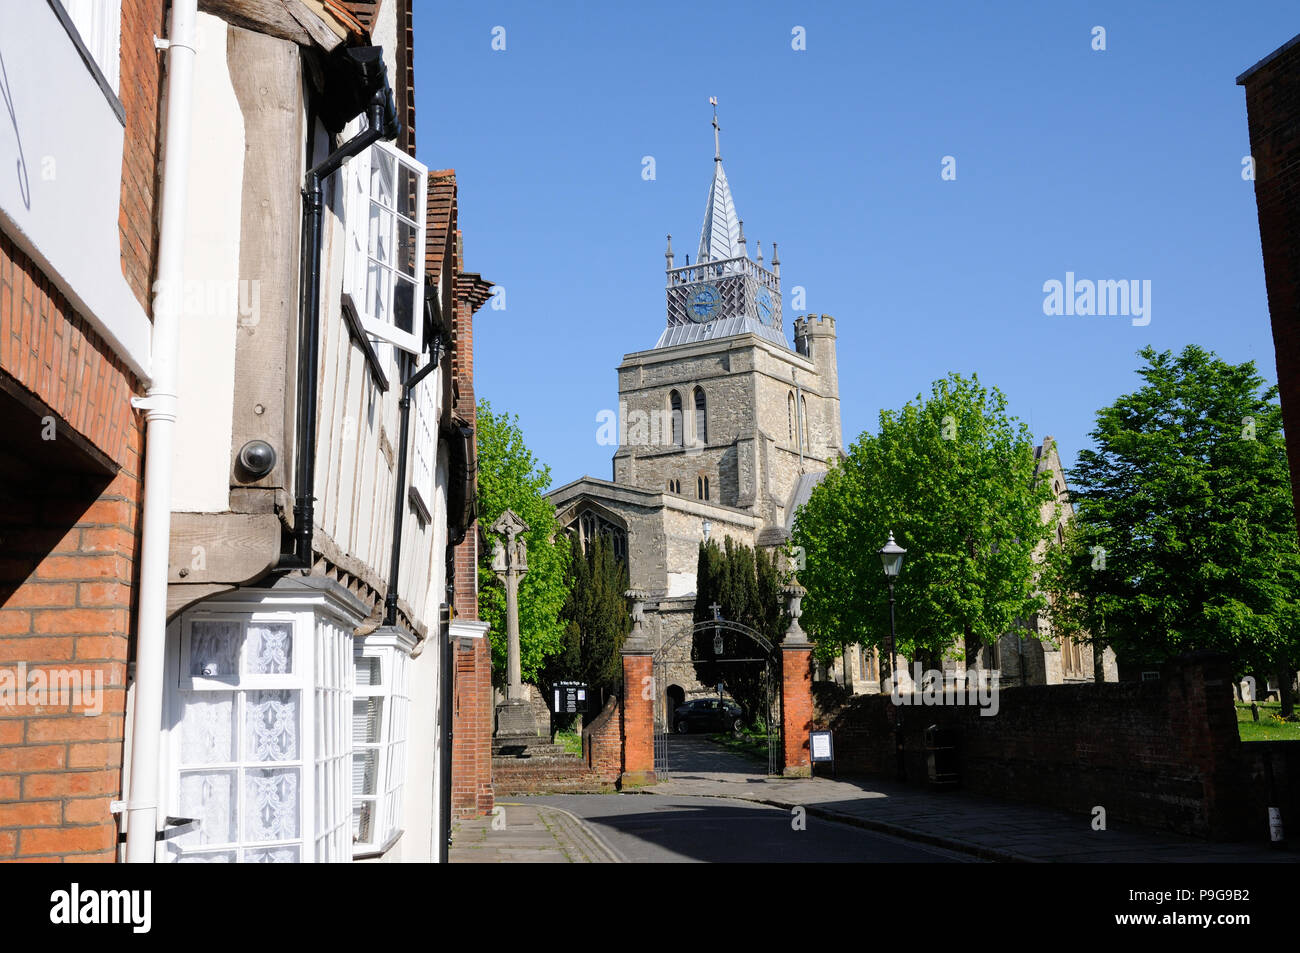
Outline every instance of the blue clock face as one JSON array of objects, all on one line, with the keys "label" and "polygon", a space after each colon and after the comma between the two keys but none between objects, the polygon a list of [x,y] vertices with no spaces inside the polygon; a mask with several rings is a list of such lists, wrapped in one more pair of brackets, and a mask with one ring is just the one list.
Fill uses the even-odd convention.
[{"label": "blue clock face", "polygon": [[765,288],[759,290],[756,300],[757,309],[760,320],[764,323],[769,323],[772,317],[774,308],[773,300],[769,291]]},{"label": "blue clock face", "polygon": [[715,314],[721,299],[718,289],[712,285],[704,285],[696,291],[689,300],[689,310],[692,320],[698,323],[706,322]]}]

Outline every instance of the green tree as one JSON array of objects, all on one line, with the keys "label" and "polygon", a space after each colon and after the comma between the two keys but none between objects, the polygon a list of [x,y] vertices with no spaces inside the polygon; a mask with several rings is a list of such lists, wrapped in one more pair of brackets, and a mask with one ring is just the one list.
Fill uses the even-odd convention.
[{"label": "green tree", "polygon": [[1300,619],[1300,560],[1277,388],[1265,386],[1252,361],[1233,365],[1198,347],[1189,345],[1178,356],[1147,347],[1138,353],[1147,363],[1138,371],[1145,385],[1098,412],[1092,442],[1070,471],[1077,513],[1065,546],[1051,555],[1043,583],[1053,596],[1055,625],[1061,630],[1111,645],[1122,662],[1158,662],[1181,652],[1202,649],[1229,653],[1241,673],[1278,672],[1288,709],[1291,701],[1290,687],[1298,661],[1297,630]]},{"label": "green tree", "polygon": [[[507,508],[515,511],[530,527],[524,535],[527,549],[528,570],[520,582],[519,615],[522,680],[535,682],[547,657],[563,648],[564,623],[559,619],[567,594],[565,575],[570,555],[568,540],[556,538],[559,529],[553,506],[543,495],[551,482],[550,467],[540,464],[526,445],[516,416],[494,413],[488,401],[480,400],[477,413],[478,523],[485,531]],[[490,624],[494,680],[503,684],[507,667],[505,588],[490,568],[493,547],[490,543],[479,556],[479,616]]]},{"label": "green tree", "polygon": [[[775,559],[763,550],[756,551],[727,537],[722,548],[713,540],[700,546],[697,562],[696,599],[693,617],[696,623],[713,619],[712,605],[716,602],[724,619],[752,627],[775,646],[782,640],[787,621],[782,590],[783,581]],[[695,635],[692,650],[697,679],[707,687],[721,683],[741,707],[748,723],[760,714],[766,717],[763,705],[766,672],[763,664],[718,662],[713,650],[713,632],[706,630]],[[721,658],[756,658],[762,655],[761,647],[743,634],[723,631],[724,648]]]},{"label": "green tree", "polygon": [[978,647],[1017,627],[1044,604],[1035,587],[1034,551],[1050,532],[1042,517],[1052,498],[1049,474],[1035,475],[1034,445],[1026,426],[1006,413],[1006,399],[997,388],[985,389],[977,378],[953,374],[934,383],[928,400],[919,395],[899,411],[881,411],[879,433],[861,435],[840,464],[832,468],[797,513],[791,542],[803,548],[805,565],[798,577],[807,590],[802,621],[817,643],[818,656],[827,662],[852,642],[887,647],[889,624],[887,588],[877,552],[891,533],[908,552],[896,589],[898,652],[932,665],[959,640],[968,658]]},{"label": "green tree", "polygon": [[586,682],[593,698],[618,691],[622,681],[622,646],[632,625],[625,594],[629,586],[627,565],[615,557],[611,543],[604,534],[599,534],[584,553],[577,535],[572,533],[570,540],[571,550],[566,577],[567,597],[560,615],[565,627],[562,650],[548,659],[543,672],[543,681],[548,687],[557,681],[572,679]]}]

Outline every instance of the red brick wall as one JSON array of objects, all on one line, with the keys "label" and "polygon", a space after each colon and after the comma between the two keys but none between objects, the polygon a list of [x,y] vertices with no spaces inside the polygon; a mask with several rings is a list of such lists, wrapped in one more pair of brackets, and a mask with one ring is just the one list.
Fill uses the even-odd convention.
[{"label": "red brick wall", "polygon": [[156,203],[158,198],[157,176],[159,152],[160,106],[164,57],[153,45],[153,36],[166,36],[165,0],[122,0],[120,83],[119,98],[126,114],[119,226],[123,273],[142,305],[149,310],[156,255],[157,233]]},{"label": "red brick wall", "polygon": [[783,768],[786,775],[807,775],[810,769],[809,732],[813,725],[812,674],[811,649],[782,648],[782,666],[783,692],[781,705],[783,724]]},{"label": "red brick wall", "polygon": [[[23,461],[8,460],[0,480],[0,662],[13,691],[21,662],[28,680],[38,671],[80,680],[87,693],[75,707],[66,694],[40,699],[48,704],[0,707],[0,860],[113,861],[117,828],[108,803],[120,795],[127,661],[133,624],[143,430],[129,400],[144,387],[43,273],[0,232],[0,384],[13,397],[6,426],[44,427],[43,418],[54,417],[54,441],[38,444],[37,458],[26,462],[41,475],[32,487],[18,484],[30,471]],[[155,220],[161,57],[153,46],[153,36],[165,34],[163,0],[125,0],[122,6],[121,99],[125,113],[119,229],[122,272],[142,306],[149,311],[156,252]]]},{"label": "red brick wall", "polygon": [[[26,678],[36,670],[60,672],[92,689],[98,676],[102,690],[90,706],[103,712],[87,718],[66,696],[39,707],[0,707],[0,858],[113,860],[116,834],[108,802],[119,794],[124,715],[125,670],[132,620],[143,434],[129,401],[141,386],[35,265],[0,234],[0,383],[27,403],[6,425],[42,428],[45,416],[54,417],[54,440],[43,445],[50,458],[30,461],[40,472],[39,483],[29,488],[16,485],[17,473],[5,472],[0,502],[0,537],[5,541],[0,567],[0,666],[17,685],[19,662],[26,664]],[[67,465],[84,455],[66,446],[74,431],[120,469],[114,478],[75,471]]]},{"label": "red brick wall", "polygon": [[653,657],[648,654],[624,654],[623,659],[624,685],[623,712],[623,780],[625,784],[639,784],[654,780],[654,712],[653,691],[647,692],[646,687],[653,687]]},{"label": "red brick wall", "polygon": [[600,714],[582,731],[583,755],[588,769],[603,781],[612,782],[619,780],[623,763],[623,730],[621,706],[618,696],[611,696]]},{"label": "red brick wall", "polygon": [[490,655],[487,638],[460,638],[456,653],[455,694],[453,714],[453,740],[451,773],[453,813],[455,817],[476,817],[490,812],[494,804],[492,781],[491,746],[493,719]]},{"label": "red brick wall", "polygon": [[[1222,658],[1193,656],[1165,664],[1159,681],[1016,687],[1000,691],[995,715],[981,715],[979,705],[901,705],[907,781],[923,784],[929,775],[924,730],[934,724],[955,733],[957,767],[962,788],[1003,798],[1040,803],[1089,815],[1096,805],[1105,808],[1108,821],[1123,821],[1205,836],[1234,835],[1241,829],[1241,800],[1247,779],[1233,705],[1230,668]],[[837,772],[893,777],[896,769],[892,701],[889,695],[864,695],[817,719],[818,726],[833,729]]]},{"label": "red brick wall", "polygon": [[[1280,397],[1286,433],[1300,434],[1300,137],[1295,133],[1300,126],[1300,43],[1283,52],[1244,81],[1251,148],[1256,170],[1255,189],[1268,300],[1273,332]],[[1292,439],[1287,445],[1297,517],[1300,526],[1300,440]]]}]

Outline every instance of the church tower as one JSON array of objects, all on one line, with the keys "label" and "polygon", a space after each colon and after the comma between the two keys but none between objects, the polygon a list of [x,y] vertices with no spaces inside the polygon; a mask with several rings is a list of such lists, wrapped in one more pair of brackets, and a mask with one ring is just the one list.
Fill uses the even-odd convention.
[{"label": "church tower", "polygon": [[842,452],[834,318],[804,315],[793,320],[793,347],[784,326],[780,263],[775,242],[767,262],[760,242],[749,243],[722,161],[715,101],[713,124],[715,154],[698,247],[679,264],[668,237],[664,323],[654,346],[626,354],[618,367],[618,437],[611,481],[586,475],[549,493],[560,524],[585,543],[598,533],[612,537],[615,553],[626,553],[631,586],[647,591],[645,627],[652,644],[676,647],[669,678],[686,694],[700,692],[689,657],[689,641],[672,641],[692,625],[699,544],[728,537],[751,547],[777,547],[789,537],[795,510]]}]

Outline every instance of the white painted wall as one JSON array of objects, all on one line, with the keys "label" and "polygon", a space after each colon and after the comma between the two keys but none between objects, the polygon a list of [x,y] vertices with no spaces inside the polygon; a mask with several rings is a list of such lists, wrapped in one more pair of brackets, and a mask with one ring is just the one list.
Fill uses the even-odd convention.
[{"label": "white painted wall", "polygon": [[228,511],[237,323],[264,319],[256,305],[256,286],[239,287],[239,256],[245,143],[243,117],[229,75],[226,55],[228,26],[222,19],[200,12],[196,26],[197,48],[194,85],[194,115],[184,261],[185,284],[181,320],[178,391],[179,404],[176,430],[172,510],[184,512],[221,512]]},{"label": "white painted wall", "polygon": [[0,4],[0,87],[5,108],[0,108],[0,227],[31,257],[135,373],[148,378],[151,324],[122,273],[119,224],[124,128],[68,33],[47,2],[11,3]]}]

